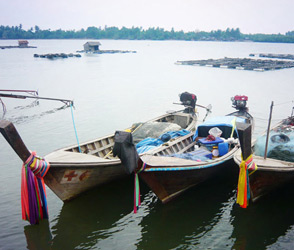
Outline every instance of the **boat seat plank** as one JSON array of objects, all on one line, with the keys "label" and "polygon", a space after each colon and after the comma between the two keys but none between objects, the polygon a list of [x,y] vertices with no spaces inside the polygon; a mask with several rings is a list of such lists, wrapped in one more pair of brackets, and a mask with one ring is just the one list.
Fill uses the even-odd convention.
[{"label": "boat seat plank", "polygon": [[92,155],[97,154],[97,153],[108,149],[109,151],[113,148],[114,144],[114,142],[110,143],[106,145],[95,150],[89,150],[88,154]]},{"label": "boat seat plank", "polygon": [[179,151],[178,150],[177,154],[180,154],[185,152],[192,147],[196,145],[196,141],[193,141],[193,142]]}]

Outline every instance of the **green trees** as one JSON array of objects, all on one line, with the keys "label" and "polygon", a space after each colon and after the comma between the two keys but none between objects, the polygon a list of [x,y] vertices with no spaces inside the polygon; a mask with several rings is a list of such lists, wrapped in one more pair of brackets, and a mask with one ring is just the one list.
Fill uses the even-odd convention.
[{"label": "green trees", "polygon": [[152,27],[145,30],[141,27],[136,27],[128,28],[124,27],[120,28],[114,27],[109,27],[105,26],[104,28],[91,26],[86,29],[82,29],[77,31],[73,30],[67,30],[65,31],[60,29],[53,31],[49,29],[43,30],[36,24],[34,28],[30,28],[28,31],[22,29],[22,23],[18,26],[0,26],[0,39],[116,39],[139,40],[176,40],[199,41],[246,41],[248,40],[256,42],[271,42],[294,43],[294,31],[288,31],[285,35],[279,34],[274,34],[270,35],[264,34],[242,34],[239,28],[228,28],[224,31],[218,29],[210,32],[198,31],[191,32],[175,31],[172,27],[171,31],[167,31],[162,28],[156,27],[158,28]]}]

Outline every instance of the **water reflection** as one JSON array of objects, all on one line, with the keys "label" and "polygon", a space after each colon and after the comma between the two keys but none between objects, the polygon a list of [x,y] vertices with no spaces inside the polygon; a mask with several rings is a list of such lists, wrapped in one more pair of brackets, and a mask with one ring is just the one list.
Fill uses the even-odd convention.
[{"label": "water reflection", "polygon": [[234,196],[235,180],[228,176],[224,182],[224,178],[212,180],[187,192],[175,200],[167,204],[163,205],[149,189],[141,182],[142,203],[137,214],[133,214],[133,179],[122,180],[93,190],[74,200],[64,204],[58,217],[51,222],[52,228],[44,222],[40,225],[40,233],[32,225],[25,228],[28,249],[39,249],[35,247],[46,249],[122,249],[147,249],[188,249],[195,245],[207,248],[212,242],[212,235],[216,237],[215,242],[221,243],[218,239],[222,231],[227,229],[229,236],[232,230],[228,225],[232,203],[231,197]]},{"label": "water reflection", "polygon": [[105,237],[103,240],[99,240],[95,246],[95,249],[121,249],[123,245],[123,249],[138,249],[137,247],[138,243],[142,241],[142,233],[143,229],[141,223],[144,217],[149,214],[150,209],[153,205],[156,199],[154,194],[150,191],[144,195],[143,194],[144,199],[137,214],[131,213],[127,214],[113,224],[111,228],[105,230],[101,230],[99,233]]},{"label": "water reflection", "polygon": [[140,249],[214,249],[214,244],[220,246],[228,241],[223,241],[222,237],[224,230],[228,230],[229,237],[231,233],[230,218],[230,208],[233,202],[231,198],[234,194],[235,186],[235,180],[229,176],[225,180],[222,178],[212,180],[192,189],[177,199],[169,203],[164,205],[157,203],[149,213],[142,221],[143,233],[143,238],[137,247]]},{"label": "water reflection", "polygon": [[39,112],[35,112],[32,114],[28,114],[26,115],[22,113],[21,115],[19,111],[23,110],[38,106],[39,105],[39,101],[35,101],[29,105],[23,106],[19,106],[15,107],[15,110],[19,110],[18,111],[15,115],[14,112],[8,112],[6,111],[3,115],[2,119],[4,119],[5,114],[6,115],[5,119],[10,121],[14,123],[15,124],[19,124],[31,122],[31,121],[40,119],[41,117],[53,114],[59,111],[64,110],[69,107],[68,105],[64,105],[60,107],[51,109],[45,111]]},{"label": "water reflection", "polygon": [[288,249],[292,249],[294,244],[294,226],[292,225],[287,231],[285,234],[285,235],[280,236],[277,241],[273,244],[267,247],[267,249],[273,250]]},{"label": "water reflection", "polygon": [[17,106],[13,108],[15,109],[21,110],[28,109],[35,107],[39,105],[39,100],[34,100],[34,101],[27,105],[23,106]]},{"label": "water reflection", "polygon": [[240,208],[236,203],[236,191],[237,179],[235,174],[231,175],[227,174],[225,179],[219,178],[211,180],[190,190],[168,204],[163,205],[145,185],[141,182],[142,204],[137,214],[133,214],[133,179],[129,178],[97,188],[74,200],[64,204],[58,216],[51,221],[51,228],[48,222],[44,221],[38,226],[25,226],[25,232],[28,249],[155,249],[266,249],[276,249],[280,246],[289,246],[293,237],[294,214],[292,210],[294,203],[289,197],[294,197],[294,188],[290,186],[276,192],[245,209]]},{"label": "water reflection", "polygon": [[50,229],[48,220],[42,220],[39,225],[29,225],[24,227],[24,233],[26,238],[27,244],[27,249],[33,250],[37,250],[41,249],[44,250],[51,249],[52,241],[52,235]]},{"label": "water reflection", "polygon": [[[133,214],[132,208],[133,200],[133,179],[129,179],[116,182],[93,190],[78,198],[70,202],[64,204],[58,217],[50,223],[55,223],[50,230],[44,221],[40,226],[40,233],[32,225],[25,228],[28,249],[65,249],[97,249],[121,249],[122,246],[128,246],[127,249],[136,249],[135,243],[141,240],[141,236],[140,223],[143,217],[149,212],[148,204],[153,203],[154,195],[143,187],[143,193],[144,200],[138,214]],[[42,248],[34,248],[40,246]]]},{"label": "water reflection", "polygon": [[294,188],[289,185],[276,191],[253,204],[250,204],[247,209],[243,209],[235,205],[232,211],[232,223],[234,227],[232,237],[236,240],[233,249],[264,249],[268,246],[276,242],[280,236],[284,235],[291,228],[294,223],[294,216],[293,209],[294,201],[292,198],[294,195]]}]

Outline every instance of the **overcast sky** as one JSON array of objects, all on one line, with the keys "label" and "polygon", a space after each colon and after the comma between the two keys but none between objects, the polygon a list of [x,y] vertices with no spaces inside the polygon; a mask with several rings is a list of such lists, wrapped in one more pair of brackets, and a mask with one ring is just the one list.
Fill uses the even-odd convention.
[{"label": "overcast sky", "polygon": [[60,28],[64,30],[78,30],[92,26],[98,27],[111,26],[132,28],[132,26],[147,29],[150,27],[159,27],[169,31],[172,27],[176,30],[191,31],[208,31],[220,29],[224,30],[228,28],[240,28],[241,32],[245,34],[263,33],[270,34],[284,33],[294,30],[294,0],[0,0],[0,25],[17,26],[21,24],[25,30],[37,25],[42,29],[48,29],[55,30]]}]

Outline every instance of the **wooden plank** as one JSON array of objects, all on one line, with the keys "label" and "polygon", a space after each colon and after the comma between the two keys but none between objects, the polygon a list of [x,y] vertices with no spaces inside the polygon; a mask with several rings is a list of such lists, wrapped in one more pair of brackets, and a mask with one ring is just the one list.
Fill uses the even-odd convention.
[{"label": "wooden plank", "polygon": [[196,145],[196,141],[194,141],[187,146],[177,152],[179,154],[184,153],[189,149],[195,145]]},{"label": "wooden plank", "polygon": [[101,147],[95,150],[89,150],[89,153],[87,153],[92,155],[107,149],[112,149],[114,145],[114,143],[109,143],[111,144],[104,145]]}]

